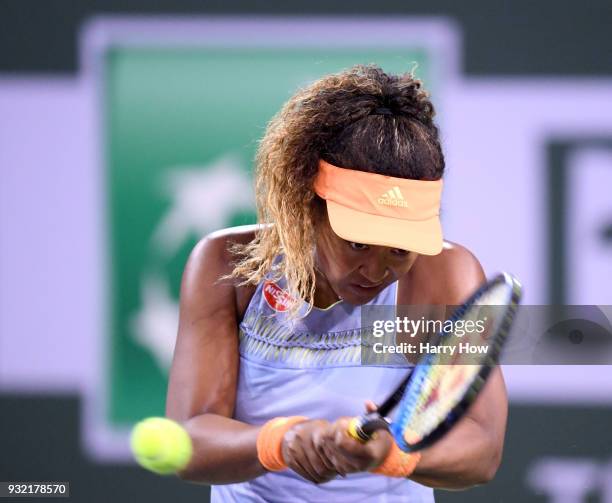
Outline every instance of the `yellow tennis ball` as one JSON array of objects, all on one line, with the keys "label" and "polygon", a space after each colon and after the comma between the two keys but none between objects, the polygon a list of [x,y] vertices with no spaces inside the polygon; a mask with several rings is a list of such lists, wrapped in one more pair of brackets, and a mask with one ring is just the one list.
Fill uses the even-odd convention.
[{"label": "yellow tennis ball", "polygon": [[192,456],[193,448],[191,438],[185,429],[175,421],[160,417],[151,417],[136,424],[132,431],[130,444],[135,459],[142,467],[158,474],[165,475],[174,473],[186,467]]}]

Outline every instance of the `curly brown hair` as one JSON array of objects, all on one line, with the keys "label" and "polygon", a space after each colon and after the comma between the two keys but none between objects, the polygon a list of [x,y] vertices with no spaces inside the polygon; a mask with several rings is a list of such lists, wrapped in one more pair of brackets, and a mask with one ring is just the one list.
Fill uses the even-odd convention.
[{"label": "curly brown hair", "polygon": [[[410,73],[399,75],[386,74],[380,67],[358,65],[339,73],[326,76],[297,92],[270,121],[256,156],[256,201],[259,227],[255,238],[250,244],[233,247],[239,257],[230,276],[241,279],[242,284],[257,284],[269,273],[274,280],[285,275],[290,292],[307,301],[312,308],[315,286],[314,252],[315,246],[315,225],[324,205],[312,189],[320,158],[340,167],[404,178],[435,180],[441,178],[444,170],[444,160],[437,128],[433,121],[434,109],[421,82]],[[297,313],[297,304],[291,314]]]}]

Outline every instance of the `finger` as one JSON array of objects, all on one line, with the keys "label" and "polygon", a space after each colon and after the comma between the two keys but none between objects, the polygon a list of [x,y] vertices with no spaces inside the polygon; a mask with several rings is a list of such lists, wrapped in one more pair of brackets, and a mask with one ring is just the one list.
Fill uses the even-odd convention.
[{"label": "finger", "polygon": [[328,460],[326,456],[321,456],[313,444],[308,448],[304,448],[305,462],[309,466],[303,465],[303,466],[315,474],[318,483],[323,483],[332,479],[337,475],[337,471],[334,469],[334,465]]},{"label": "finger", "polygon": [[318,484],[317,480],[312,477],[311,474],[304,470],[302,466],[298,464],[294,459],[288,466],[288,467],[305,480],[306,480],[315,484]]},{"label": "finger", "polygon": [[338,450],[334,454],[335,466],[339,469],[345,474],[358,472],[363,471],[363,467],[364,463],[351,456],[348,456]]},{"label": "finger", "polygon": [[370,454],[367,445],[357,441],[350,437],[347,432],[347,427],[348,421],[337,421],[333,445],[337,463],[345,470],[349,472],[354,472],[363,471],[365,467],[370,464]]},{"label": "finger", "polygon": [[345,465],[348,465],[352,471],[364,471],[374,466],[380,457],[381,447],[380,442],[375,442],[371,440],[365,443],[357,441],[347,435],[342,431],[337,431],[334,444],[337,452],[345,461]]},{"label": "finger", "polygon": [[307,474],[307,479],[317,484],[328,481],[334,473],[330,473],[321,462],[317,459],[318,457],[314,451],[312,446],[304,445],[300,439],[294,443],[292,452],[293,454],[293,461],[300,470],[303,473]]},{"label": "finger", "polygon": [[303,478],[312,482],[317,483],[317,479],[316,475],[304,462],[303,450],[301,444],[301,439],[295,430],[291,429],[286,433],[285,440],[285,450],[284,455],[287,466]]},{"label": "finger", "polygon": [[[326,433],[325,451],[327,458],[331,460],[337,472],[342,475],[356,472],[363,471],[363,466],[367,465],[367,460],[362,459],[359,455],[363,455],[363,445],[349,436],[348,431],[349,422],[353,419],[349,417],[341,417],[329,427]],[[338,447],[345,444],[349,444],[347,449],[341,449]],[[354,446],[356,451],[349,449]]]},{"label": "finger", "polygon": [[391,434],[387,431],[382,431],[378,431],[373,438],[369,443],[368,447],[370,448],[371,455],[375,461],[374,465],[375,464],[379,464],[383,462],[386,458],[390,451],[393,445],[394,440]]},{"label": "finger", "polygon": [[328,457],[324,448],[324,445],[332,441],[329,435],[331,428],[331,424],[327,423],[326,424],[318,428],[312,430],[312,434],[308,437],[309,445],[307,449],[307,454],[310,462],[320,475],[327,480],[330,480],[338,475],[333,463]]},{"label": "finger", "polygon": [[339,451],[335,448],[333,444],[329,444],[325,446],[326,455],[331,462],[333,463],[334,469],[340,476],[345,477],[348,473],[352,473],[360,471],[358,466],[357,466],[348,459]]},{"label": "finger", "polygon": [[366,400],[365,402],[365,406],[366,410],[368,413],[375,412],[378,408],[378,407],[374,402],[370,400]]},{"label": "finger", "polygon": [[334,442],[335,430],[332,423],[325,428],[313,434],[313,439],[315,446],[315,448],[319,453],[327,466],[336,472],[339,476],[345,476],[346,474],[339,470],[334,456],[333,444]]},{"label": "finger", "polygon": [[354,439],[337,438],[337,450],[347,458],[353,461],[353,463],[358,464],[361,470],[368,470],[382,463],[387,456],[394,442],[390,432],[381,430],[374,433],[373,438],[364,444],[352,440]]},{"label": "finger", "polygon": [[348,421],[340,420],[336,422],[333,438],[333,442],[337,447],[341,448],[349,454],[356,454],[362,450],[366,444],[351,437],[348,431]]},{"label": "finger", "polygon": [[329,428],[324,441],[321,446],[326,458],[332,463],[334,469],[339,475],[343,477],[352,472],[352,468],[345,458],[340,453],[336,447],[335,442],[336,429],[334,425]]},{"label": "finger", "polygon": [[334,469],[333,464],[328,459],[321,447],[321,440],[320,442],[321,433],[326,429],[322,428],[318,428],[313,430],[311,434],[303,440],[302,446],[304,455],[307,460],[309,466],[318,477],[321,482],[330,480],[338,474]]},{"label": "finger", "polygon": [[318,485],[319,481],[319,476],[309,467],[307,462],[301,452],[294,451],[291,459],[288,463],[288,467],[294,471],[303,478]]},{"label": "finger", "polygon": [[329,471],[335,473],[335,469],[333,461],[328,457],[325,447],[325,445],[331,441],[327,433],[328,429],[320,429],[313,432],[312,439],[312,447],[314,451],[319,455],[320,461],[325,467]]}]

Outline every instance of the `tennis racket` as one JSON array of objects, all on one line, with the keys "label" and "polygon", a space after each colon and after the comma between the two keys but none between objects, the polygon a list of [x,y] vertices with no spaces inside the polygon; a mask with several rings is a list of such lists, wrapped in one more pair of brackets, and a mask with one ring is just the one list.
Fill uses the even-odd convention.
[{"label": "tennis racket", "polygon": [[[457,346],[452,355],[450,350],[438,353],[426,352],[414,369],[376,411],[351,419],[347,433],[360,442],[367,442],[377,430],[385,429],[390,431],[399,447],[406,452],[418,451],[436,442],[463,416],[477,397],[491,371],[497,363],[511,327],[521,296],[522,288],[518,280],[506,273],[501,273],[480,287],[464,304],[457,308],[450,318],[445,322],[445,326],[465,327],[468,321],[475,323],[480,320],[482,330],[464,331],[442,331],[430,342],[437,347],[445,346],[450,347]],[[467,347],[460,344],[486,348],[486,351],[474,353],[459,351]],[[386,416],[397,407],[393,424]]]}]

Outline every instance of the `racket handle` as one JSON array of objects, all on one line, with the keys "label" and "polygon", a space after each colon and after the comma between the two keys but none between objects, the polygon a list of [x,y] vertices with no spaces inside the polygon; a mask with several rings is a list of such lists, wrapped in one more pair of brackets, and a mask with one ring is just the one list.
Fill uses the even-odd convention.
[{"label": "racket handle", "polygon": [[375,432],[382,429],[387,430],[389,429],[389,422],[384,418],[375,412],[374,412],[357,417],[355,417],[350,421],[347,432],[351,437],[360,442],[364,443],[370,440]]}]

